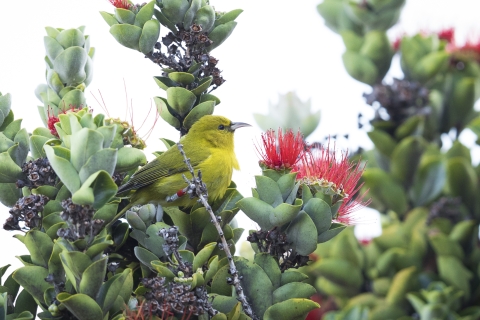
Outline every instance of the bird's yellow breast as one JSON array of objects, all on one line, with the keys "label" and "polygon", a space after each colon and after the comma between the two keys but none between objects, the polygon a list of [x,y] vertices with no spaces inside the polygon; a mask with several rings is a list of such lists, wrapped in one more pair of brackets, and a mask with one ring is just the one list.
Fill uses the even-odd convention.
[{"label": "bird's yellow breast", "polygon": [[[202,181],[206,184],[209,196],[207,200],[212,201],[223,196],[231,182],[233,168],[239,170],[239,166],[234,152],[227,149],[211,148],[209,157],[193,168],[196,175],[200,169],[202,173]],[[166,202],[166,197],[171,196],[178,191],[186,187],[187,185],[181,173],[177,173],[170,176],[165,177],[153,183],[150,187],[137,190],[130,201],[138,203],[152,203],[159,204],[163,206],[193,206],[199,198],[190,199],[189,195],[185,195],[173,202]],[[184,172],[185,176],[189,179],[191,179],[190,173]]]}]

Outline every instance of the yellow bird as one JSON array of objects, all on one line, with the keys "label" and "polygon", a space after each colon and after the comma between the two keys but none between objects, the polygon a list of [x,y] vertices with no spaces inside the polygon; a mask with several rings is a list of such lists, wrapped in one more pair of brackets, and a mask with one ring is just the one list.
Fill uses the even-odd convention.
[{"label": "yellow bird", "polygon": [[[233,122],[226,118],[221,116],[208,115],[201,118],[191,127],[188,134],[181,138],[180,142],[195,171],[202,170],[202,181],[206,184],[210,202],[224,195],[231,181],[233,169],[239,169],[238,161],[234,152],[234,133],[236,129],[251,125],[240,122]],[[172,196],[186,187],[186,183],[182,175],[184,174],[190,179],[191,177],[182,155],[175,145],[137,171],[126,184],[120,186],[117,194],[132,190],[136,190],[130,198],[130,204],[119,213],[109,225],[122,216],[131,207],[148,203],[159,204],[163,206],[193,206],[198,199],[190,199],[189,195],[185,195],[172,202],[167,202],[167,197]]]}]

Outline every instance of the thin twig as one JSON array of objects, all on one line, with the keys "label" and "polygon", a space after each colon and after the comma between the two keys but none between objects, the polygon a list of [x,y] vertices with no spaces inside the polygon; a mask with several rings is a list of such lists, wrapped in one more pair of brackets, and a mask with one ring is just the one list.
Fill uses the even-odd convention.
[{"label": "thin twig", "polygon": [[206,187],[201,178],[201,173],[199,169],[197,177],[196,176],[193,168],[183,149],[183,145],[177,142],[177,146],[184,159],[184,162],[187,166],[193,178],[190,180],[184,176],[185,180],[189,185],[186,191],[191,196],[197,196],[210,215],[211,221],[216,228],[221,240],[221,245],[219,245],[220,249],[223,249],[229,262],[229,272],[234,280],[230,283],[236,288],[237,298],[241,303],[244,311],[246,315],[255,320],[259,318],[254,313],[243,291],[238,271],[235,265],[227,242],[224,235],[222,228],[218,222],[221,221],[220,217],[215,216],[213,211],[207,200],[208,196]]}]

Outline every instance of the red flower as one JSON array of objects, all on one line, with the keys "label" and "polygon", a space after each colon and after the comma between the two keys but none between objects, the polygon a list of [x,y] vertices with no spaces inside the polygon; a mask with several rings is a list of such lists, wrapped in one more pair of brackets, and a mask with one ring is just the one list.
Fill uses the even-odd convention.
[{"label": "red flower", "polygon": [[[56,129],[55,124],[60,121],[58,117],[54,115],[52,109],[48,106],[48,111],[47,126],[53,136],[59,137],[58,133]],[[70,109],[65,109],[60,112],[60,114],[65,114],[69,111],[73,112],[77,112],[83,108],[82,104],[79,109],[74,105],[70,105]]]},{"label": "red flower", "polygon": [[439,38],[439,39],[446,40],[449,44],[454,43],[454,37],[455,33],[454,28],[447,28],[449,29],[444,29],[438,32],[437,34]]},{"label": "red flower", "polygon": [[55,123],[59,122],[59,118],[53,115],[49,115],[47,120],[47,124],[48,128],[49,129],[51,134],[57,137],[59,137],[57,131],[55,127]]},{"label": "red flower", "polygon": [[292,168],[299,160],[306,149],[306,145],[300,132],[300,131],[295,135],[291,129],[290,129],[283,133],[281,128],[279,128],[277,137],[274,130],[270,130],[263,134],[262,135],[263,147],[256,146],[257,151],[262,159],[260,162],[270,169],[279,170]]},{"label": "red flower", "polygon": [[394,41],[392,44],[392,47],[394,51],[398,51],[400,48],[401,43],[402,39],[402,36],[398,36]]},{"label": "red flower", "polygon": [[460,59],[465,60],[474,60],[480,63],[480,40],[479,38],[476,42],[471,40],[467,41],[463,46],[455,48],[453,51],[454,56]]},{"label": "red flower", "polygon": [[369,204],[371,200],[363,201],[366,193],[354,198],[357,193],[363,184],[357,185],[360,178],[366,166],[359,163],[355,164],[349,161],[347,152],[341,154],[340,160],[338,159],[335,150],[330,150],[329,145],[326,148],[322,146],[319,151],[314,151],[307,153],[305,157],[297,165],[293,170],[298,171],[297,180],[302,179],[306,185],[317,185],[326,192],[338,200],[343,199],[339,209],[335,218],[335,222],[351,225],[355,223],[356,218],[353,213]]},{"label": "red flower", "polygon": [[131,5],[128,0],[109,0],[111,4],[115,6],[116,8],[129,9]]}]

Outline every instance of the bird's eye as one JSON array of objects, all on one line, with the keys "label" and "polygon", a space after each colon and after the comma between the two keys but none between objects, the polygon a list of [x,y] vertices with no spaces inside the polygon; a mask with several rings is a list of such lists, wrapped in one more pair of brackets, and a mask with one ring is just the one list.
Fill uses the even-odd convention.
[{"label": "bird's eye", "polygon": [[224,130],[225,129],[224,125],[219,125],[218,128],[220,130]]}]

